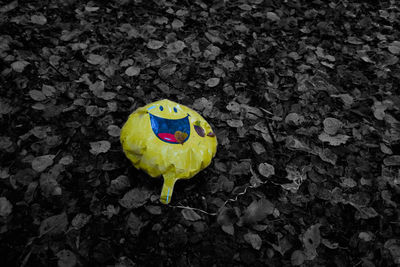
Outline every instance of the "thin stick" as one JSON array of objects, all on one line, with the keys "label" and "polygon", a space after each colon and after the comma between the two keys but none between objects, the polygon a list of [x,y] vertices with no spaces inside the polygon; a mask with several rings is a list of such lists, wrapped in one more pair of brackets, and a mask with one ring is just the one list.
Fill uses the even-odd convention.
[{"label": "thin stick", "polygon": [[[238,201],[238,197],[246,194],[248,189],[251,188],[256,188],[268,182],[274,183],[273,184],[281,186],[281,185],[270,180],[265,180],[267,181],[262,182],[258,185],[249,185],[245,187],[243,191],[237,194],[236,195],[234,198],[227,199],[224,203],[219,209],[220,210],[226,206],[229,202],[234,202]],[[190,206],[176,205],[169,205],[169,207],[176,208],[192,210],[196,211],[212,216],[217,216],[218,214],[218,212],[210,213],[201,209],[189,207]]]}]

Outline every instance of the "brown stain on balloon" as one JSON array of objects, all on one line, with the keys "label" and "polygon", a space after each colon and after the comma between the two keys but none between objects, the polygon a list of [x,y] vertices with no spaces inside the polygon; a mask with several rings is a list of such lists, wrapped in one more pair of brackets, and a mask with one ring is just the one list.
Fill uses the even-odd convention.
[{"label": "brown stain on balloon", "polygon": [[174,136],[178,143],[183,145],[184,142],[188,136],[188,134],[180,131],[176,131],[174,134]]}]

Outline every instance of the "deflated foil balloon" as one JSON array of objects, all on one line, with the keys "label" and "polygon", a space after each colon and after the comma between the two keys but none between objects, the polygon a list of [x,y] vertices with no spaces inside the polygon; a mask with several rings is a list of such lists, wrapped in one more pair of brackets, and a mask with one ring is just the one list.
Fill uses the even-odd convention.
[{"label": "deflated foil balloon", "polygon": [[161,203],[167,204],[170,202],[175,182],[179,179],[188,179],[192,177],[210,164],[212,159],[215,155],[217,146],[217,139],[210,126],[201,115],[189,108],[169,100],[161,100],[139,108],[131,114],[122,129],[120,139],[124,152],[136,168],[146,171],[150,176],[155,177],[163,176],[164,182],[160,198]]}]

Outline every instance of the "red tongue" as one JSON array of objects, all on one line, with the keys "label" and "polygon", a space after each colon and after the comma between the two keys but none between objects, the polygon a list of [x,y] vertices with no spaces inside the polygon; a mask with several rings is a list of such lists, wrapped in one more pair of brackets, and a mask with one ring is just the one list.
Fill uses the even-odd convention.
[{"label": "red tongue", "polygon": [[175,134],[167,133],[159,133],[158,135],[162,140],[170,142],[174,142],[176,143],[177,141],[174,135]]}]

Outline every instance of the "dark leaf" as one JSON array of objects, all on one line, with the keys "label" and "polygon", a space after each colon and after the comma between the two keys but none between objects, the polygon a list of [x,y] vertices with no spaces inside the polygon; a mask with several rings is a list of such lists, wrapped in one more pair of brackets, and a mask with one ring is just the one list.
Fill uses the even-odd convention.
[{"label": "dark leaf", "polygon": [[39,228],[39,234],[40,236],[47,235],[55,235],[63,233],[68,225],[68,220],[67,216],[65,212],[63,212],[63,213],[49,217],[42,221]]},{"label": "dark leaf", "polygon": [[245,212],[243,217],[243,221],[246,223],[251,224],[264,220],[267,216],[272,214],[274,210],[274,205],[268,200],[264,198],[259,199],[261,200],[254,200],[247,208]]},{"label": "dark leaf", "polygon": [[210,132],[206,135],[209,137],[215,137],[216,136],[214,132]]},{"label": "dark leaf", "polygon": [[196,125],[194,125],[194,128],[198,135],[202,137],[205,137],[205,133],[204,129],[200,126]]},{"label": "dark leaf", "polygon": [[188,209],[182,209],[182,211],[181,212],[184,218],[189,221],[194,221],[201,220],[201,216],[197,214],[194,210]]},{"label": "dark leaf", "polygon": [[143,188],[134,188],[126,193],[123,197],[119,202],[121,206],[128,209],[137,208],[143,206],[149,198],[151,193],[151,192]]},{"label": "dark leaf", "polygon": [[176,140],[179,144],[183,144],[188,136],[188,134],[180,131],[176,131],[174,135],[174,136]]}]

